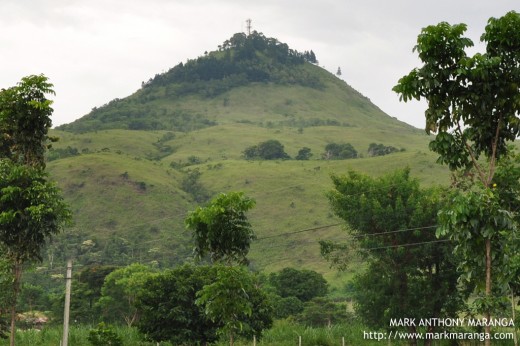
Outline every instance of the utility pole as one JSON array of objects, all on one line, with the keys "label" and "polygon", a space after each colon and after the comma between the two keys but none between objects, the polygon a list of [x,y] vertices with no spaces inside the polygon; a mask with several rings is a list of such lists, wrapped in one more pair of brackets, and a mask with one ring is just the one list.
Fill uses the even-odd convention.
[{"label": "utility pole", "polygon": [[249,36],[251,33],[251,25],[252,21],[251,19],[247,19],[246,21],[246,25],[247,35]]},{"label": "utility pole", "polygon": [[66,283],[65,301],[64,314],[63,336],[62,341],[62,346],[68,346],[69,324],[70,301],[71,292],[72,270],[72,261],[70,258],[67,262]]}]

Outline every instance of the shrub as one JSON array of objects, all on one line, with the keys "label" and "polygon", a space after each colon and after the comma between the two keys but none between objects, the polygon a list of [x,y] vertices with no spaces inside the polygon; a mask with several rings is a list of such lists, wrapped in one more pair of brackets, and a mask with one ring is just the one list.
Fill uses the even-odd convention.
[{"label": "shrub", "polygon": [[94,346],[123,346],[122,339],[110,326],[107,326],[102,322],[98,324],[97,329],[91,329],[89,332],[88,341]]},{"label": "shrub", "polygon": [[386,146],[382,144],[371,143],[368,148],[368,155],[371,156],[381,156],[396,152],[400,150],[392,146]]},{"label": "shrub", "polygon": [[349,159],[358,157],[358,153],[350,143],[336,144],[338,143],[328,143],[325,148],[325,153],[323,154],[323,158],[328,160],[331,159]]},{"label": "shrub", "polygon": [[309,160],[312,155],[311,150],[311,149],[307,147],[304,147],[300,149],[296,157],[294,158],[297,160]]}]

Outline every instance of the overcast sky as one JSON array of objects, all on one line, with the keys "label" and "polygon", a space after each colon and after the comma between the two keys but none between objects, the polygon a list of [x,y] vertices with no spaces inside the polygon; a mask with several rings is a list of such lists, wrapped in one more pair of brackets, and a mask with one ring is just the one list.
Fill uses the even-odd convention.
[{"label": "overcast sky", "polygon": [[[334,73],[340,66],[345,81],[370,99],[385,112],[422,129],[424,105],[418,102],[403,104],[391,90],[401,76],[420,64],[412,50],[422,27],[444,21],[451,23],[466,23],[468,27],[467,35],[477,44],[489,17],[499,17],[512,10],[520,11],[520,2],[516,0],[438,0],[432,1],[410,0],[263,0],[259,1],[233,0],[0,0],[0,88],[12,87],[24,76],[44,73],[55,86],[53,125],[58,125],[70,122],[88,113],[93,107],[102,105],[113,99],[127,96],[139,89],[142,82],[178,64],[212,50],[235,33],[247,30],[245,20],[251,17],[253,30],[278,39],[297,51],[313,50],[321,66]],[[474,51],[483,51],[478,45]]]}]

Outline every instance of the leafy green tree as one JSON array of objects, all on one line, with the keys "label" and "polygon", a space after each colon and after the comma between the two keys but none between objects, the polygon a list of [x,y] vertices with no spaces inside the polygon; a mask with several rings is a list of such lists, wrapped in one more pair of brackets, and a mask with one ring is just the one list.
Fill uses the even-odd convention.
[{"label": "leafy green tree", "polygon": [[249,147],[244,150],[244,157],[247,159],[262,159],[266,160],[285,159],[290,159],[289,155],[285,152],[284,147],[278,140],[268,140],[263,142],[262,142],[257,145]]},{"label": "leafy green tree", "polygon": [[105,277],[103,285],[101,289],[101,297],[97,303],[100,307],[106,319],[117,321],[123,320],[130,328],[139,318],[139,312],[135,305],[137,295],[143,287],[144,283],[149,277],[154,275],[153,269],[141,264],[135,263],[130,265],[113,271]]},{"label": "leafy green tree", "polygon": [[136,306],[141,313],[137,326],[140,331],[155,342],[169,341],[175,344],[185,344],[204,345],[217,340],[216,329],[223,324],[219,321],[212,322],[205,314],[204,307],[196,305],[196,293],[204,287],[214,282],[216,277],[216,268],[205,266],[182,265],[183,266],[151,276],[144,282],[143,289],[137,293]]},{"label": "leafy green tree", "polygon": [[1,134],[0,157],[7,158],[16,163],[40,167],[44,166],[44,158],[49,140],[55,140],[47,135],[52,123],[50,116],[53,111],[51,107],[52,101],[47,99],[47,95],[54,94],[53,86],[44,75],[24,77],[16,86],[0,90],[0,126]]},{"label": "leafy green tree", "polygon": [[368,148],[368,155],[371,156],[382,156],[395,152],[399,151],[400,150],[392,146],[386,146],[382,144],[370,143],[369,147]]},{"label": "leafy green tree", "polygon": [[23,311],[31,311],[36,310],[41,311],[45,311],[47,306],[49,306],[48,296],[42,286],[35,285],[27,283],[23,283],[20,295],[20,309]]},{"label": "leafy green tree", "polygon": [[[506,142],[515,140],[520,133],[519,113],[520,109],[520,17],[519,13],[512,11],[499,18],[490,18],[481,39],[486,45],[486,52],[468,56],[466,50],[473,42],[462,34],[466,31],[466,24],[451,25],[445,22],[424,28],[418,38],[414,49],[423,63],[422,67],[414,69],[408,75],[401,78],[393,90],[400,94],[401,100],[424,99],[429,103],[426,112],[426,132],[438,134],[430,143],[430,149],[439,154],[438,162],[448,165],[452,170],[475,171],[481,187],[471,198],[454,198],[447,208],[458,221],[441,225],[439,233],[448,235],[451,239],[459,239],[471,229],[471,239],[457,248],[467,261],[478,255],[485,264],[485,274],[478,273],[478,288],[482,287],[488,301],[484,309],[485,317],[490,318],[492,307],[492,272],[494,272],[497,286],[501,286],[502,267],[493,264],[494,260],[503,255],[498,249],[507,237],[500,235],[509,233],[513,230],[507,216],[501,212],[503,206],[499,204],[492,207],[497,214],[479,215],[475,213],[496,202],[492,188],[497,162],[510,153]],[[483,218],[491,216],[500,218],[496,225],[492,225]],[[482,227],[473,227],[467,223],[473,223]],[[477,268],[465,268],[477,273]],[[488,160],[479,160],[482,155]],[[475,252],[480,247],[480,254]]]},{"label": "leafy green tree", "polygon": [[340,144],[336,143],[328,143],[325,148],[325,153],[322,155],[324,159],[336,159],[334,160],[341,159],[348,159],[357,158],[358,154],[354,147],[349,143],[344,143]]},{"label": "leafy green tree", "polygon": [[209,285],[204,286],[197,294],[196,304],[200,306],[204,307],[206,315],[214,322],[218,322],[222,323],[216,331],[220,334],[229,336],[231,346],[234,344],[234,339],[237,334],[253,335],[260,336],[262,330],[269,328],[272,324],[272,309],[266,294],[261,291],[256,285],[252,276],[245,267],[218,265],[216,268],[217,274],[216,281]]},{"label": "leafy green tree", "polygon": [[48,131],[51,126],[52,102],[46,95],[55,93],[45,75],[24,77],[16,86],[0,91],[0,197],[0,243],[5,245],[8,257],[13,265],[13,297],[11,311],[11,327],[10,344],[14,346],[14,338],[16,314],[16,302],[20,287],[22,264],[28,261],[41,260],[40,252],[48,237],[59,232],[66,222],[71,219],[71,214],[63,200],[56,185],[47,181],[47,176],[45,172],[45,152],[51,139],[48,135]]},{"label": "leafy green tree", "polygon": [[[437,214],[442,202],[440,192],[434,189],[421,189],[417,180],[410,178],[409,169],[395,171],[377,179],[351,171],[347,176],[332,176],[335,189],[327,195],[336,215],[345,220],[354,241],[350,244],[337,244],[329,242],[321,242],[323,255],[341,268],[352,263],[352,251],[359,251],[360,255],[369,262],[369,271],[356,278],[356,310],[367,325],[376,328],[390,328],[390,318],[455,317],[462,306],[464,297],[457,289],[457,279],[456,264],[452,255],[453,245],[444,239],[438,240],[433,230],[437,222]],[[410,331],[416,331],[411,326]]]},{"label": "leafy green tree", "polygon": [[[73,278],[74,282],[71,295],[75,299],[71,299],[70,318],[81,323],[95,324],[101,321],[102,314],[98,302],[102,295],[101,292],[105,277],[118,268],[111,265],[99,265],[97,264],[84,267],[79,271],[75,273]],[[63,307],[64,295],[60,293],[55,299],[53,310],[55,320],[60,321],[63,314]]]},{"label": "leafy green tree", "polygon": [[284,298],[289,297],[297,297],[301,302],[306,302],[316,297],[326,295],[328,288],[328,284],[321,274],[311,270],[299,270],[287,267],[281,270],[280,272],[271,274],[269,278],[270,283],[276,290],[277,294]]},{"label": "leafy green tree", "polygon": [[285,297],[281,297],[278,295],[273,295],[271,298],[274,308],[274,317],[280,319],[286,318],[290,316],[294,316],[302,312],[304,308],[304,303],[299,299],[293,296]]},{"label": "leafy green tree", "polygon": [[311,150],[311,149],[307,147],[304,147],[300,149],[296,157],[294,158],[297,160],[309,160],[312,155]]},{"label": "leafy green tree", "polygon": [[255,201],[247,197],[241,192],[232,192],[227,194],[221,193],[210,202],[208,206],[204,207],[199,207],[194,211],[189,214],[185,221],[187,228],[192,230],[195,243],[195,252],[198,258],[203,258],[208,254],[212,262],[216,262],[223,261],[229,264],[234,262],[243,263],[247,263],[247,257],[251,243],[255,236],[251,226],[246,216],[246,212],[255,206]]}]

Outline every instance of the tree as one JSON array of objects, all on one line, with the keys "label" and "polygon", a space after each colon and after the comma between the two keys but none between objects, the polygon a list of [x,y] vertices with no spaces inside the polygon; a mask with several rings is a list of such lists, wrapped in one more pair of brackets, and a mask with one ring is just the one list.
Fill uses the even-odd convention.
[{"label": "tree", "polygon": [[[440,191],[433,189],[421,189],[417,180],[410,178],[409,168],[391,173],[376,179],[352,171],[346,176],[333,176],[334,190],[328,193],[328,197],[335,214],[346,221],[352,238],[351,244],[338,244],[321,241],[322,254],[334,264],[339,264],[340,269],[351,263],[352,251],[356,251],[369,262],[369,270],[356,278],[356,310],[366,324],[375,328],[390,328],[390,318],[455,317],[462,304],[462,296],[457,289],[457,274],[452,254],[452,245],[444,239],[438,240],[433,231],[437,222],[437,213],[442,202]],[[411,326],[409,332],[415,332],[415,328]]]},{"label": "tree", "polygon": [[[241,301],[251,307],[252,312],[248,317],[243,313],[237,315],[244,327],[238,334],[246,336],[259,335],[262,330],[270,327],[272,323],[272,309],[265,293],[261,290],[258,281],[246,269],[238,267],[204,266],[195,266],[187,264],[149,277],[137,295],[136,306],[141,314],[137,326],[140,331],[156,342],[169,341],[174,344],[203,345],[214,342],[218,339],[217,331],[225,327],[225,321],[217,318],[212,320],[211,315],[206,313],[208,307],[205,300],[200,300],[203,290],[210,290],[212,295],[207,295],[207,299],[227,299],[233,301],[247,296],[247,302]],[[244,290],[239,292],[239,296],[235,296],[235,291],[216,290],[216,287],[228,287],[234,284],[241,284]],[[227,281],[227,274],[231,271],[236,272],[241,282]],[[214,297],[212,293],[219,294],[218,298]],[[222,304],[232,304],[226,301]],[[233,268],[228,270],[224,268]]]},{"label": "tree", "polygon": [[309,160],[312,155],[311,150],[311,149],[307,147],[304,147],[300,149],[296,157],[294,158],[297,160]]},{"label": "tree", "polygon": [[399,151],[400,150],[392,146],[386,146],[382,144],[370,143],[368,149],[368,156],[382,156],[395,152]]},{"label": "tree", "polygon": [[328,143],[325,148],[325,152],[323,155],[324,159],[348,159],[355,158],[358,156],[357,152],[354,148],[350,143],[344,143],[340,144],[336,143]]},{"label": "tree", "polygon": [[24,311],[28,311],[32,312],[34,310],[44,311],[49,304],[48,297],[43,287],[36,285],[25,283],[22,287],[20,294],[20,308]]},{"label": "tree", "polygon": [[284,151],[284,146],[277,140],[268,140],[257,144],[259,145],[249,147],[244,150],[244,155],[246,159],[262,159],[266,160],[285,159],[290,159],[289,155]]},{"label": "tree", "polygon": [[[426,132],[438,134],[430,143],[430,149],[439,154],[438,162],[448,165],[450,169],[468,172],[474,170],[481,186],[470,206],[465,198],[454,198],[447,208],[453,210],[453,217],[458,219],[458,223],[442,224],[438,233],[448,235],[453,239],[459,238],[459,226],[465,226],[463,233],[471,227],[468,222],[482,223],[483,228],[473,228],[471,239],[459,248],[466,259],[476,254],[472,251],[482,243],[480,252],[485,264],[485,273],[480,277],[485,284],[476,287],[483,287],[488,301],[484,312],[487,318],[491,317],[492,283],[492,270],[500,276],[501,268],[493,264],[493,259],[502,255],[496,251],[503,239],[499,233],[511,233],[511,228],[505,225],[505,214],[497,215],[501,220],[495,225],[488,224],[482,215],[464,219],[465,208],[484,210],[489,203],[493,204],[494,194],[491,190],[497,162],[509,154],[507,142],[515,140],[520,132],[519,110],[520,104],[520,14],[512,11],[500,18],[490,18],[481,39],[486,45],[486,52],[468,56],[465,50],[474,43],[463,35],[466,30],[466,24],[451,25],[445,22],[424,28],[418,37],[415,49],[424,65],[401,78],[394,89],[405,102],[411,99],[426,99],[428,107],[425,113],[426,121]],[[496,205],[495,212],[503,210],[501,205]],[[479,159],[482,154],[486,159],[485,163]],[[475,203],[483,203],[479,207]]]},{"label": "tree", "polygon": [[34,76],[23,77],[17,86],[0,90],[0,126],[1,134],[0,156],[21,164],[40,167],[44,166],[44,156],[49,140],[56,140],[48,136],[48,131],[52,124],[50,117],[53,111],[51,107],[52,101],[45,96],[54,93],[53,86],[44,75]]},{"label": "tree", "polygon": [[[71,299],[70,314],[70,318],[80,323],[96,324],[101,321],[101,311],[98,302],[101,297],[101,292],[105,277],[118,268],[111,265],[91,265],[83,268],[74,274],[71,296],[76,298]],[[54,315],[54,320],[60,321],[63,313],[64,294],[56,295],[53,310]]]},{"label": "tree", "polygon": [[14,337],[16,313],[16,302],[19,291],[23,262],[41,259],[40,252],[45,243],[46,238],[59,232],[72,216],[63,200],[57,187],[48,181],[44,171],[45,165],[44,157],[49,141],[54,140],[48,136],[48,131],[51,126],[52,102],[46,96],[54,92],[45,75],[24,77],[16,86],[0,90],[0,128],[1,132],[0,155],[0,242],[6,246],[7,254],[13,265],[13,297],[11,311],[11,327],[10,344],[14,346]]},{"label": "tree", "polygon": [[214,322],[219,322],[223,324],[217,328],[217,333],[224,335],[228,335],[230,340],[230,345],[233,346],[235,335],[239,334],[260,336],[262,330],[270,328],[272,324],[272,308],[270,305],[266,294],[255,284],[254,279],[245,267],[217,265],[216,268],[217,274],[216,281],[209,285],[204,286],[197,294],[196,304],[200,306],[204,307],[206,315]]},{"label": "tree", "polygon": [[336,73],[336,74],[339,78],[342,74],[341,68],[339,66]]},{"label": "tree", "polygon": [[151,276],[144,282],[143,289],[137,293],[136,306],[142,314],[136,326],[140,331],[155,342],[168,341],[174,344],[189,344],[204,345],[217,340],[216,329],[223,324],[219,321],[214,322],[207,318],[203,307],[195,304],[197,292],[207,285],[215,281],[216,269],[208,266],[183,265],[179,267]]},{"label": "tree", "polygon": [[222,193],[213,199],[207,207],[199,207],[194,211],[189,214],[185,221],[187,228],[192,230],[195,243],[195,252],[198,258],[203,258],[208,254],[212,262],[217,262],[222,261],[230,264],[234,262],[243,263],[247,263],[247,257],[251,243],[255,238],[254,232],[245,214],[249,210],[254,207],[255,201],[247,197],[241,192],[232,192],[227,194]]},{"label": "tree", "polygon": [[287,267],[281,270],[280,272],[271,274],[269,278],[269,282],[276,290],[277,294],[284,298],[289,297],[297,297],[301,302],[306,302],[316,297],[326,295],[328,288],[328,284],[321,274],[311,270],[299,270]]},{"label": "tree", "polygon": [[296,315],[302,312],[304,308],[303,302],[299,299],[293,296],[283,298],[278,295],[273,295],[271,298],[274,308],[274,317],[280,319],[287,318],[287,317]]},{"label": "tree", "polygon": [[155,274],[149,267],[136,263],[128,266],[115,270],[106,276],[101,291],[102,295],[97,304],[101,307],[104,315],[110,319],[117,321],[122,319],[130,328],[139,318],[139,312],[135,305],[137,295],[143,287],[144,283],[149,277]]}]

